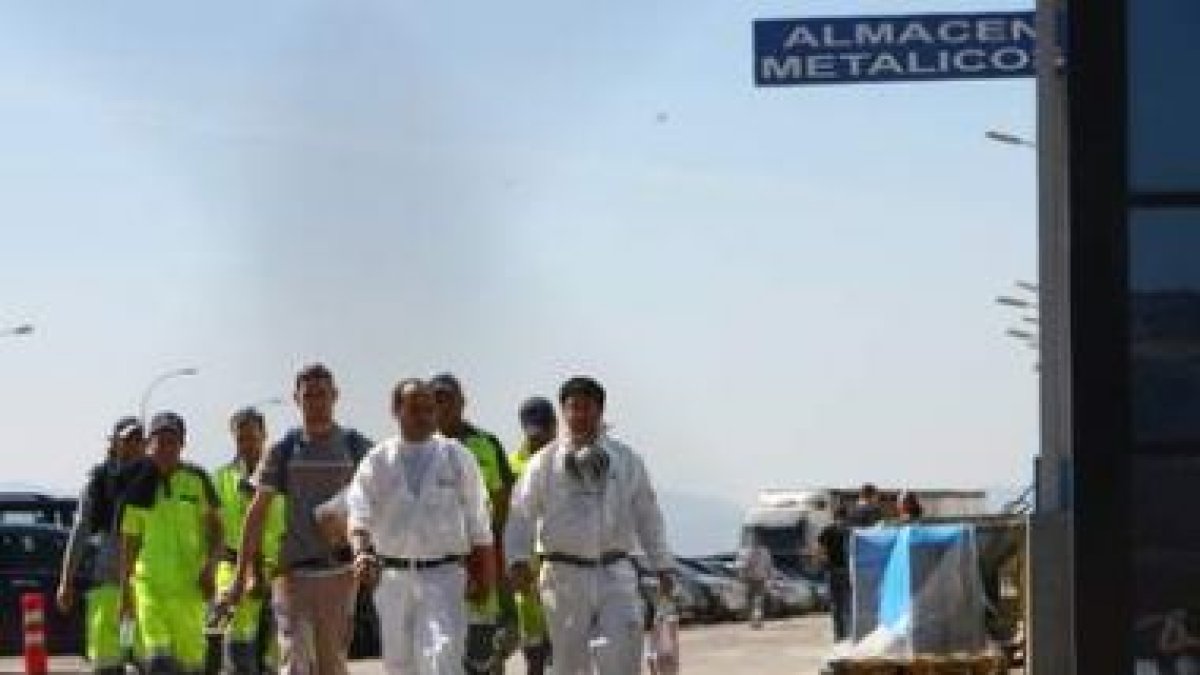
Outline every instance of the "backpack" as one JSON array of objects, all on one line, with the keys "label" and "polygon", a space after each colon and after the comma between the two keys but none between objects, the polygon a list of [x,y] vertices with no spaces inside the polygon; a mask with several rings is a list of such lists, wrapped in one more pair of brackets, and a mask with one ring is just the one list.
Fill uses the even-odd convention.
[{"label": "backpack", "polygon": [[89,474],[88,482],[85,489],[88,506],[87,512],[81,514],[80,520],[90,535],[114,534],[118,532],[122,508],[127,502],[145,506],[151,501],[157,484],[155,480],[157,472],[147,458],[140,458],[131,462],[121,465],[110,459],[93,467]]},{"label": "backpack", "polygon": [[[287,494],[288,474],[288,468],[292,458],[302,442],[303,431],[298,428],[290,431],[278,442],[279,454],[279,485],[281,494]],[[342,429],[354,467],[357,468],[375,443],[355,429]]]}]

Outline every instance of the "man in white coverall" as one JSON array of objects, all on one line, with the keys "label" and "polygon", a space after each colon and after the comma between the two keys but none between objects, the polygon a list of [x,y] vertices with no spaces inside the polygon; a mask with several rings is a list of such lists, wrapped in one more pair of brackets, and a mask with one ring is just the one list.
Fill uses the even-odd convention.
[{"label": "man in white coverall", "polygon": [[559,397],[568,433],[545,448],[532,459],[519,480],[514,493],[504,542],[513,582],[522,589],[533,585],[530,565],[536,536],[543,565],[540,586],[554,652],[553,672],[558,675],[636,675],[641,669],[643,617],[636,572],[629,556],[639,543],[652,569],[657,571],[662,591],[669,597],[674,581],[669,571],[674,564],[665,540],[663,518],[642,459],[627,446],[607,436],[603,431],[604,389],[592,378],[576,377],[563,384]]},{"label": "man in white coverall", "polygon": [[393,410],[400,427],[400,435],[380,443],[362,461],[347,491],[350,536],[355,555],[355,570],[363,584],[376,586],[374,598],[381,625],[384,669],[391,675],[438,675],[462,673],[467,626],[466,598],[483,598],[493,589],[495,577],[494,550],[486,493],[480,471],[472,454],[456,441],[437,436],[433,393],[425,382],[413,379],[402,381],[393,391]]}]

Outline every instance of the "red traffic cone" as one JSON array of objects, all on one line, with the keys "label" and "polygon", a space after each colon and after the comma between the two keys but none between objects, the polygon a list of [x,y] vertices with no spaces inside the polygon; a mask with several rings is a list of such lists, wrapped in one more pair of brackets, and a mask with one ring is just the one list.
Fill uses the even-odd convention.
[{"label": "red traffic cone", "polygon": [[44,596],[39,593],[26,593],[21,596],[21,603],[23,622],[25,675],[46,675],[48,671],[48,657],[46,649],[45,630],[45,619],[46,613]]}]

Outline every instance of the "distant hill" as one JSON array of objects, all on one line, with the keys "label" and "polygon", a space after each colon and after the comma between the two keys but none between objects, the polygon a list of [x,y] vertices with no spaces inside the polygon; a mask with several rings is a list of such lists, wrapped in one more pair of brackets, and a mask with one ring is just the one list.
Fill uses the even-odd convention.
[{"label": "distant hill", "polygon": [[659,497],[666,521],[669,540],[676,553],[691,555],[707,554],[734,551],[737,546],[744,509],[736,503],[719,498],[663,490]]}]

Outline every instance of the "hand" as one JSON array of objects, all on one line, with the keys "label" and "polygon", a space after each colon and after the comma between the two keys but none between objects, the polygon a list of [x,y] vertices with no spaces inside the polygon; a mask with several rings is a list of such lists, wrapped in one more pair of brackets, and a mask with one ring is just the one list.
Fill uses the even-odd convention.
[{"label": "hand", "polygon": [[508,578],[513,589],[523,592],[532,592],[534,585],[534,578],[530,563],[522,561],[514,563],[510,568]]},{"label": "hand", "polygon": [[216,564],[211,560],[206,563],[201,572],[198,581],[202,596],[207,602],[214,598],[216,591],[216,583],[215,578]]},{"label": "hand", "polygon": [[675,582],[673,573],[664,570],[657,573],[659,595],[666,598],[672,598],[675,587]]},{"label": "hand", "polygon": [[75,606],[77,599],[77,594],[72,584],[67,581],[63,581],[58,587],[56,595],[56,602],[59,609],[63,614],[67,614]]},{"label": "hand", "polygon": [[248,583],[246,584],[244,594],[254,598],[265,598],[269,590],[269,585],[261,565],[255,565],[254,569],[250,574]]},{"label": "hand", "polygon": [[219,606],[235,607],[239,604],[246,593],[246,588],[240,576],[235,578],[231,584],[221,592],[218,602]]},{"label": "hand", "polygon": [[354,573],[359,585],[366,589],[372,589],[379,583],[381,568],[378,558],[374,554],[366,553],[359,553],[356,557],[354,563]]}]

